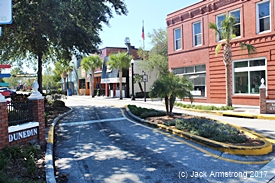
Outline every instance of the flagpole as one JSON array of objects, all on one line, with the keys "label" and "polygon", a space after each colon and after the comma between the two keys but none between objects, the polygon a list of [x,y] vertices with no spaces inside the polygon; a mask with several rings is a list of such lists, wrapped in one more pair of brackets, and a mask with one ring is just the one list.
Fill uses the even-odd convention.
[{"label": "flagpole", "polygon": [[[145,48],[145,41],[144,43],[145,38],[145,34],[144,32],[143,45],[143,51]],[[144,30],[144,19],[142,22],[143,32]]]}]

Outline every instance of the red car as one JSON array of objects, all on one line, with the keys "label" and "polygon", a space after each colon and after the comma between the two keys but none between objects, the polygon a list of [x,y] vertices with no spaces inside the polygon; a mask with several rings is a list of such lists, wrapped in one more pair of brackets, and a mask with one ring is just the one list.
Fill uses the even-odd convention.
[{"label": "red car", "polygon": [[12,93],[16,93],[15,92],[6,87],[2,87],[4,88],[0,88],[0,93],[7,98],[8,96],[9,98]]}]

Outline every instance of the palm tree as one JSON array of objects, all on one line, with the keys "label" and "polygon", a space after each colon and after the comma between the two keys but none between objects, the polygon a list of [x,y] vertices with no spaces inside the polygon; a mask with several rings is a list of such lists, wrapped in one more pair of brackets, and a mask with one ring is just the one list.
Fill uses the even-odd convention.
[{"label": "palm tree", "polygon": [[[220,27],[217,26],[217,24],[211,22],[209,25],[209,28],[214,30],[224,41],[220,42],[216,47],[215,51],[216,55],[218,54],[223,44],[224,44],[223,61],[225,65],[226,89],[226,105],[228,106],[232,106],[232,96],[231,91],[232,93],[231,83],[230,78],[231,80],[231,75],[232,55],[231,45],[230,43],[232,39],[233,38],[237,36],[235,34],[234,36],[234,31],[235,17],[230,15],[231,16],[226,16],[224,20],[221,23]],[[241,43],[241,49],[245,49],[247,50],[249,55],[256,52],[256,48],[253,46],[249,44]]]},{"label": "palm tree", "polygon": [[129,69],[130,65],[130,62],[132,58],[132,56],[129,56],[127,52],[121,52],[117,53],[116,55],[116,53],[109,55],[109,61],[106,63],[109,65],[110,69],[118,69],[119,71],[120,94],[120,99],[122,99],[122,70],[125,69]]},{"label": "palm tree", "polygon": [[65,92],[67,90],[66,79],[68,75],[68,73],[72,71],[73,70],[73,66],[68,63],[70,62],[56,62],[55,65],[55,67],[54,71],[56,74],[61,76],[62,79],[63,77],[64,83],[64,88]]},{"label": "palm tree", "polygon": [[151,98],[155,97],[163,99],[164,98],[165,99],[165,103],[166,111],[167,115],[170,116],[172,115],[172,109],[173,109],[176,97],[182,98],[186,98],[187,96],[193,103],[193,97],[190,91],[194,90],[193,89],[193,84],[184,76],[176,76],[172,73],[167,73],[169,74],[162,75],[154,82],[151,88],[151,93],[150,91],[149,95]]},{"label": "palm tree", "polygon": [[94,73],[97,68],[102,67],[102,63],[103,63],[101,58],[97,55],[89,55],[91,56],[84,57],[81,61],[81,66],[86,72],[89,71],[90,71],[91,75],[90,80],[90,96],[94,97]]}]

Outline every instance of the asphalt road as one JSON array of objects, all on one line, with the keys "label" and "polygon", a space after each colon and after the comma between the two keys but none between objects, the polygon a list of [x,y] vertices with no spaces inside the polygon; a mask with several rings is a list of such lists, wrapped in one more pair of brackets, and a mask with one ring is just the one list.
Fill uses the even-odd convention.
[{"label": "asphalt road", "polygon": [[[59,173],[68,177],[68,182],[130,182],[200,182],[244,182],[248,177],[255,176],[266,176],[269,172],[261,172],[260,169],[266,164],[264,160],[269,160],[275,157],[274,153],[264,156],[250,157],[252,156],[237,156],[219,152],[199,145],[187,140],[147,126],[137,123],[128,116],[123,109],[119,108],[125,105],[125,101],[115,100],[106,100],[76,97],[78,98],[70,98],[66,101],[66,105],[74,108],[74,112],[62,119],[56,128],[55,143],[55,165],[56,169]],[[162,108],[163,106],[152,105],[153,108]],[[150,107],[151,104],[141,104]]]}]

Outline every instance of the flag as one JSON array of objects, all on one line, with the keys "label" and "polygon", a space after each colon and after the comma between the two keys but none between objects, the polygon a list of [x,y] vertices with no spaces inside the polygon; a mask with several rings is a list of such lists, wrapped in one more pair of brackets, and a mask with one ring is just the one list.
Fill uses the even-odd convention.
[{"label": "flag", "polygon": [[145,39],[144,32],[144,23],[143,21],[142,30],[142,35],[141,36],[143,40]]}]

